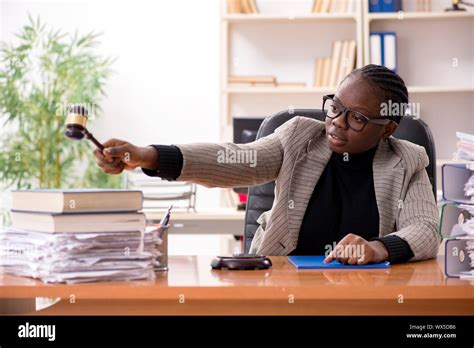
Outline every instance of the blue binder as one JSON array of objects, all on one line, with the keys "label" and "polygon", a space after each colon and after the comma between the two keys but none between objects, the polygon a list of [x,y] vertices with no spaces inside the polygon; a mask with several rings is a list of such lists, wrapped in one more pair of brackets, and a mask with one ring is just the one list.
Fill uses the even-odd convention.
[{"label": "blue binder", "polygon": [[336,260],[329,263],[324,263],[325,256],[288,256],[288,259],[293,266],[298,269],[382,269],[390,267],[390,263],[387,261],[379,263],[368,264],[364,265],[355,265],[343,264]]},{"label": "blue binder", "polygon": [[397,12],[401,10],[402,10],[402,1],[400,0],[369,0],[369,11],[370,13],[381,12]]},{"label": "blue binder", "polygon": [[381,0],[381,12],[397,12],[401,10],[402,10],[402,4],[401,0]]},{"label": "blue binder", "polygon": [[382,1],[384,0],[369,0],[369,12],[371,13],[378,12],[382,12]]},{"label": "blue binder", "polygon": [[[395,32],[370,32],[370,36],[379,35],[381,39],[380,38],[381,47],[370,47],[371,50],[380,50],[381,54],[381,65],[385,66],[395,72],[397,72],[397,63],[398,65],[397,58],[397,36]],[[389,37],[393,38],[389,42],[393,43],[393,45],[387,45],[387,39]]]}]

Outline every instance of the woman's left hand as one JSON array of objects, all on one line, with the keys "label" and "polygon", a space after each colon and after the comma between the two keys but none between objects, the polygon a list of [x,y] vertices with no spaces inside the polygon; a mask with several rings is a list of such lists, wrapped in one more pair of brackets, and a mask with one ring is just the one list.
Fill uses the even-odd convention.
[{"label": "woman's left hand", "polygon": [[328,263],[334,260],[337,260],[342,263],[353,264],[351,265],[359,264],[378,263],[386,260],[390,257],[388,251],[383,243],[379,241],[368,241],[358,235],[352,234],[348,234],[337,244],[335,249],[325,258],[324,262]]}]

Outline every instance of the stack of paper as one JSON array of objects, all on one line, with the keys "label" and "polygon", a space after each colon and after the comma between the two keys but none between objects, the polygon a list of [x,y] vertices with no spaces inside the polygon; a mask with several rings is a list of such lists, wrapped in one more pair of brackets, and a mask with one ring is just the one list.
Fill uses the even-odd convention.
[{"label": "stack of paper", "polygon": [[459,223],[453,226],[450,236],[453,237],[466,236],[470,237],[474,237],[474,205],[465,204],[461,204],[460,206],[459,204],[459,209],[467,211],[471,217],[472,218],[470,218]]},{"label": "stack of paper", "polygon": [[459,140],[457,143],[457,155],[458,159],[463,159],[471,161],[474,161],[474,135],[466,133],[460,132],[456,132],[456,136],[457,136]]},{"label": "stack of paper", "polygon": [[473,239],[466,241],[466,250],[470,259],[470,267],[471,267],[470,271],[462,271],[460,277],[466,279],[474,279],[474,239]]},{"label": "stack of paper", "polygon": [[156,248],[160,241],[157,232],[135,232],[57,233],[53,234],[9,228],[0,233],[0,263],[5,273],[22,276],[27,276],[40,279],[46,282],[65,282],[70,283],[112,280],[152,279],[154,276],[153,265],[159,254]]},{"label": "stack of paper", "polygon": [[[70,283],[119,280],[152,279],[159,254],[158,247],[161,241],[157,231],[145,230],[145,218],[142,213],[135,211],[141,204],[141,198],[124,212],[123,204],[118,211],[113,212],[113,197],[123,197],[123,193],[115,195],[110,190],[103,194],[110,196],[107,203],[103,202],[104,196],[101,191],[88,192],[32,191],[22,191],[17,194],[13,191],[13,207],[18,208],[19,196],[23,201],[21,205],[24,209],[35,200],[43,196],[62,202],[75,202],[74,214],[71,210],[51,214],[52,207],[60,208],[62,204],[46,204],[30,206],[28,211],[12,211],[12,227],[6,229],[0,233],[0,266],[4,273],[40,279],[45,282],[63,282]],[[107,213],[99,209],[107,205]]]},{"label": "stack of paper", "polygon": [[474,203],[474,174],[472,174],[469,179],[464,186],[464,192],[467,197],[470,197],[471,202]]}]

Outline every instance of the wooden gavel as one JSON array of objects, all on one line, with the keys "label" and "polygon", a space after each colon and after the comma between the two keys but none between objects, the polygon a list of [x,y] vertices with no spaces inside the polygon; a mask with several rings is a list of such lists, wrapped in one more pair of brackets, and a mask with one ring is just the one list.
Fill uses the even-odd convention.
[{"label": "wooden gavel", "polygon": [[88,118],[88,113],[87,109],[82,106],[76,105],[71,105],[68,110],[68,115],[66,121],[66,130],[65,134],[69,139],[74,140],[81,140],[85,137],[94,143],[98,149],[103,150],[104,146],[87,130],[86,126]]}]

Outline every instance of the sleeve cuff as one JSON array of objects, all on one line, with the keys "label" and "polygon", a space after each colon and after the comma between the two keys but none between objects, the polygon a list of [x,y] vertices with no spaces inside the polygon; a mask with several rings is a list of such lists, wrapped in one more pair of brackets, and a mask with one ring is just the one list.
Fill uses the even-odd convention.
[{"label": "sleeve cuff", "polygon": [[173,145],[151,145],[158,151],[159,155],[159,164],[157,170],[152,170],[144,168],[141,168],[144,173],[149,176],[155,177],[157,176],[167,180],[176,180],[180,176],[183,164],[183,156],[180,150],[177,146]]},{"label": "sleeve cuff", "polygon": [[371,240],[377,240],[383,243],[387,249],[389,254],[389,261],[392,263],[396,263],[405,262],[414,256],[414,255],[409,245],[406,241],[399,237],[395,235],[386,235],[388,236],[372,238]]}]

